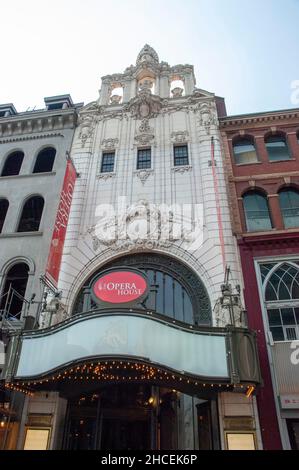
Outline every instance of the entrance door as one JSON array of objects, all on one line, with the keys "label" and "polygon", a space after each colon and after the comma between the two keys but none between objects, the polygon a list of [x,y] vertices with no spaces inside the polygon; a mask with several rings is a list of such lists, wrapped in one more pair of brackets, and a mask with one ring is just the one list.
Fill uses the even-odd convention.
[{"label": "entrance door", "polygon": [[143,450],[150,449],[150,429],[148,420],[133,421],[129,419],[126,420],[122,419],[104,419],[101,436],[101,450]]},{"label": "entrance door", "polygon": [[80,449],[93,450],[142,450],[151,449],[152,445],[151,427],[153,410],[151,403],[151,386],[125,384],[123,385],[113,385],[99,390],[95,393],[83,395],[69,401],[64,440],[64,448],[71,450]]}]

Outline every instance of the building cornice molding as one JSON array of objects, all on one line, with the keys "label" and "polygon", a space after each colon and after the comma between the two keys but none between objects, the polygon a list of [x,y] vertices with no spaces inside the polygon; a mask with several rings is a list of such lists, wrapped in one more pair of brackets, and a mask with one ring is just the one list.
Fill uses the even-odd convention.
[{"label": "building cornice molding", "polygon": [[22,136],[21,139],[26,138],[26,134],[30,135],[47,131],[49,132],[57,130],[68,129],[72,129],[75,127],[77,120],[77,114],[76,110],[72,109],[70,110],[60,110],[59,113],[51,111],[45,111],[42,113],[39,112],[20,115],[0,119],[0,138],[2,137],[9,138],[17,136]]},{"label": "building cornice molding", "polygon": [[267,246],[269,249],[269,244],[274,244],[287,247],[291,244],[295,244],[299,246],[299,231],[297,227],[293,229],[281,230],[275,230],[275,232],[244,233],[237,235],[238,239],[238,245],[244,247],[252,245],[256,245]]},{"label": "building cornice molding", "polygon": [[290,110],[286,110],[269,112],[252,114],[231,116],[224,117],[219,119],[221,129],[222,128],[233,127],[237,127],[241,125],[255,124],[262,123],[266,123],[276,121],[282,121],[292,119],[299,119],[299,109]]},{"label": "building cornice molding", "polygon": [[260,181],[270,179],[279,179],[289,177],[299,177],[299,171],[291,171],[287,172],[283,172],[266,174],[254,174],[242,176],[229,176],[228,180],[230,181],[228,182],[246,182],[254,180],[258,180]]},{"label": "building cornice molding", "polygon": [[12,142],[16,142],[32,140],[36,140],[45,138],[60,137],[64,138],[63,134],[59,132],[51,132],[53,133],[36,134],[32,135],[28,135],[17,137],[8,138],[0,139],[0,144],[8,143]]}]

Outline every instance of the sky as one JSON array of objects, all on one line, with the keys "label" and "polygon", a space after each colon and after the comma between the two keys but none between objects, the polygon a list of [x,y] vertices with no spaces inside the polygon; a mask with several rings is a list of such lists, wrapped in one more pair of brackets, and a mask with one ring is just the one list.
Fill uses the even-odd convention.
[{"label": "sky", "polygon": [[0,0],[0,27],[1,33],[0,72],[0,103],[13,103],[19,112],[34,108],[39,109],[44,107],[43,97],[69,93],[74,101],[87,103],[97,99],[102,76],[114,73],[122,73],[127,66],[135,64],[138,53],[146,42],[154,47],[160,59],[172,65],[188,63],[194,65],[197,87],[207,90],[225,98],[228,113],[232,115],[299,107],[299,62],[299,0],[75,0]]}]

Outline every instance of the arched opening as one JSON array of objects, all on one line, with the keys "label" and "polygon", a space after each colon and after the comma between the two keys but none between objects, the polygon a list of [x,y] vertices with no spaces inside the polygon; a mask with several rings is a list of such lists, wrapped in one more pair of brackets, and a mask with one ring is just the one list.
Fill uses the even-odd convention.
[{"label": "arched opening", "polygon": [[28,280],[29,266],[25,263],[17,263],[10,268],[5,277],[4,283],[1,295],[0,312],[0,317],[18,319],[21,317],[24,304],[24,298],[26,290]]},{"label": "arched opening", "polygon": [[8,200],[3,198],[4,199],[0,199],[0,232],[1,234],[2,230],[5,220],[7,212],[9,205],[9,204]]},{"label": "arched opening", "polygon": [[270,135],[265,138],[265,144],[267,149],[269,161],[276,161],[289,160],[291,157],[288,146],[286,138],[287,137],[283,134],[278,133],[274,135]]},{"label": "arched opening", "polygon": [[268,315],[269,327],[274,341],[290,341],[299,339],[299,268],[298,263],[286,263],[269,263],[261,265],[261,272],[263,281],[264,297],[266,307]]},{"label": "arched opening", "polygon": [[299,227],[299,191],[290,188],[286,188],[279,192],[279,198],[280,206],[285,228]]},{"label": "arched opening", "polygon": [[56,152],[56,151],[53,147],[49,147],[40,151],[37,156],[34,167],[33,172],[34,173],[36,173],[51,172],[53,168]]},{"label": "arched opening", "polygon": [[201,280],[188,267],[176,260],[159,254],[144,253],[121,257],[106,265],[88,279],[85,284],[81,289],[77,297],[74,305],[73,314],[75,314],[99,308],[93,300],[91,296],[91,284],[100,274],[108,269],[124,267],[136,268],[144,273],[148,280],[149,287],[149,291],[147,296],[142,303],[143,308],[185,323],[201,325],[211,325],[212,320],[211,313],[211,307],[209,297],[205,287]]},{"label": "arched opening", "polygon": [[251,137],[239,137],[233,141],[233,145],[234,157],[235,163],[240,165],[243,164],[256,163],[258,160],[256,149],[254,143],[254,139]]},{"label": "arched opening", "polygon": [[177,76],[173,76],[170,81],[170,97],[177,98],[185,95],[185,86],[183,77],[179,76],[181,75],[175,75]]},{"label": "arched opening", "polygon": [[123,101],[123,87],[121,83],[115,83],[111,85],[111,87],[110,104],[121,104]]},{"label": "arched opening", "polygon": [[20,151],[15,151],[7,156],[4,166],[2,170],[1,176],[9,176],[18,175],[20,171],[24,156],[24,153]]},{"label": "arched opening", "polygon": [[267,198],[266,196],[258,192],[255,191],[251,191],[243,195],[243,202],[246,225],[247,231],[253,232],[256,231],[263,231],[272,229],[272,225],[269,210]]},{"label": "arched opening", "polygon": [[40,196],[33,196],[25,202],[21,215],[18,227],[17,232],[23,232],[38,231],[39,229],[41,219],[44,205],[44,199]]}]

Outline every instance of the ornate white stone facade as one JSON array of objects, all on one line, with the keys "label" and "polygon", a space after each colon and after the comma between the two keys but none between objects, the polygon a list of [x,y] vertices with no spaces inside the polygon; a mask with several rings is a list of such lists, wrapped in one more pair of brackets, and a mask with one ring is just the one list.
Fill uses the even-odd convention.
[{"label": "ornate white stone facade", "polygon": [[[61,269],[59,288],[63,290],[63,300],[70,314],[75,297],[86,278],[112,258],[136,251],[150,251],[167,254],[180,260],[192,268],[203,281],[208,291],[213,306],[220,295],[224,276],[215,191],[215,178],[211,164],[211,136],[215,139],[215,169],[218,182],[221,215],[222,219],[226,262],[231,268],[231,283],[240,284],[240,275],[229,218],[229,211],[226,193],[215,97],[213,93],[196,88],[193,66],[189,65],[170,66],[165,62],[159,62],[158,54],[147,44],[138,55],[136,66],[129,66],[123,74],[116,74],[103,77],[99,99],[83,107],[80,113],[80,124],[75,134],[71,156],[80,175],[76,184]],[[168,243],[124,240],[104,246],[95,239],[92,228],[96,225],[95,211],[98,204],[107,203],[116,205],[118,196],[126,196],[129,204],[135,204],[142,199],[155,204],[204,204],[204,238],[202,246],[193,252],[185,250],[181,240]],[[188,165],[174,167],[173,144],[188,144],[189,160]],[[137,148],[151,147],[152,162],[150,169],[136,170]],[[102,151],[115,151],[115,164],[113,172],[100,174]],[[180,79],[184,84],[184,93],[171,93],[171,81]],[[110,96],[115,87],[123,87],[123,101],[119,103]]]}]

